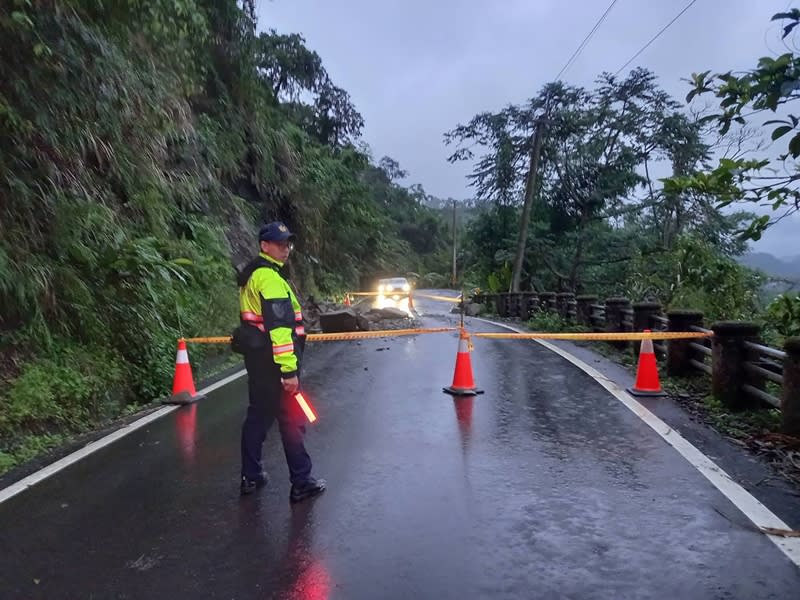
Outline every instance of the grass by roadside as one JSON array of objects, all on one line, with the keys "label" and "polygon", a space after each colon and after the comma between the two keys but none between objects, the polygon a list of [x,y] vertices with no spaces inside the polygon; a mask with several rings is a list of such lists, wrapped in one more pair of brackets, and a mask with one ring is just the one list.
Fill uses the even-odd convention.
[{"label": "grass by roadside", "polygon": [[[738,412],[730,410],[712,394],[710,378],[702,374],[686,377],[667,377],[660,362],[659,373],[662,389],[696,421],[709,426],[733,443],[751,452],[767,463],[780,475],[800,488],[800,439],[781,434],[781,411],[775,408],[764,406],[756,410]],[[637,366],[630,351],[621,351],[605,343],[592,344],[592,350],[621,365],[635,375]]]},{"label": "grass by roadside", "polygon": [[[8,452],[0,451],[0,487],[11,483],[66,455],[90,442],[116,430],[125,425],[161,408],[161,400],[156,400],[145,404],[129,404],[120,408],[116,413],[112,413],[86,423],[70,432],[46,432],[38,433],[22,432],[7,446]],[[228,352],[224,352],[193,364],[193,374],[195,383],[210,380],[241,363],[241,356]]]},{"label": "grass by roadside", "polygon": [[[724,436],[739,441],[744,441],[754,436],[780,433],[781,425],[781,414],[778,409],[767,407],[752,411],[736,412],[730,410],[719,400],[712,395],[710,379],[702,374],[688,377],[667,377],[663,367],[663,363],[659,363],[659,377],[662,388],[668,395],[678,402],[694,416],[701,418]],[[635,375],[637,365],[630,351],[621,351],[605,343],[591,345],[593,350],[621,365]],[[588,346],[584,342],[577,345]]]}]

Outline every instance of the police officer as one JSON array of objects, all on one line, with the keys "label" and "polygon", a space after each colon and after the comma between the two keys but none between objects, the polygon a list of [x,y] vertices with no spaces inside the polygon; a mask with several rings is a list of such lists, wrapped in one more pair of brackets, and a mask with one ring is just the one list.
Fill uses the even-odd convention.
[{"label": "police officer", "polygon": [[295,237],[282,222],[272,222],[263,226],[259,231],[260,253],[239,273],[241,323],[234,335],[234,349],[243,353],[248,377],[249,404],[241,435],[241,494],[250,494],[268,482],[262,466],[262,448],[267,432],[277,418],[291,482],[290,500],[295,503],[317,495],[325,491],[325,482],[311,477],[312,464],[304,445],[305,427],[303,413],[294,397],[299,388],[298,378],[305,337],[300,304],[289,285],[279,272],[292,250]]}]

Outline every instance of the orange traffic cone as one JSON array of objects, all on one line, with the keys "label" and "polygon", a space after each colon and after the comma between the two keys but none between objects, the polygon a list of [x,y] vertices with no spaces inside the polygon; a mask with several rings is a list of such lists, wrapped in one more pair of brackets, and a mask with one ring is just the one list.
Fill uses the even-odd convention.
[{"label": "orange traffic cone", "polygon": [[197,394],[195,388],[185,340],[182,337],[178,342],[178,346],[175,371],[173,380],[172,397],[162,401],[166,404],[191,404],[204,396]]},{"label": "orange traffic cone", "polygon": [[[648,397],[665,395],[660,386],[656,357],[654,351],[652,339],[643,339],[641,345],[636,380],[634,387],[626,389],[629,393],[635,396],[646,396]],[[650,330],[644,330],[645,333],[650,333]]]},{"label": "orange traffic cone", "polygon": [[451,387],[443,388],[443,391],[454,396],[472,396],[483,393],[483,390],[478,390],[475,384],[472,369],[470,355],[470,339],[465,329],[461,328],[453,382]]},{"label": "orange traffic cone", "polygon": [[411,311],[415,310],[414,307],[413,300],[413,296],[411,292],[409,292],[408,299],[408,310]]},{"label": "orange traffic cone", "polygon": [[349,294],[345,294],[344,301],[344,305],[347,306],[351,306],[351,303]]}]

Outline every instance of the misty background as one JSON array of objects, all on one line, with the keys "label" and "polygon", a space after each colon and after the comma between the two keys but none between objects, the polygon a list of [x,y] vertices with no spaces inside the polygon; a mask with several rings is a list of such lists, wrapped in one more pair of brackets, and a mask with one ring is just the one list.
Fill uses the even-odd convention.
[{"label": "misty background", "polygon": [[[332,78],[349,93],[365,120],[364,138],[376,158],[389,154],[409,172],[408,183],[421,183],[427,192],[441,198],[465,199],[474,196],[466,178],[472,166],[469,162],[451,164],[446,161],[452,150],[443,143],[443,133],[482,111],[495,111],[510,103],[522,102],[555,78],[609,4],[608,0],[578,0],[568,3],[552,0],[505,0],[487,3],[483,0],[383,1],[260,0],[258,6],[259,28],[303,34],[309,47],[320,53]],[[785,0],[698,0],[622,72],[641,65],[657,74],[660,85],[682,103],[690,87],[686,81],[692,72],[742,70],[754,66],[760,56],[773,56],[785,51],[780,24],[769,22],[772,15],[793,5]],[[619,0],[580,55],[560,77],[567,82],[589,88],[602,71],[616,72],[689,3],[685,0],[667,0],[645,3],[632,0]],[[745,260],[776,274],[790,273],[800,278],[800,245],[797,234],[800,216],[796,214],[771,227],[760,241],[751,243],[752,255]],[[764,212],[749,204],[742,209]]]}]

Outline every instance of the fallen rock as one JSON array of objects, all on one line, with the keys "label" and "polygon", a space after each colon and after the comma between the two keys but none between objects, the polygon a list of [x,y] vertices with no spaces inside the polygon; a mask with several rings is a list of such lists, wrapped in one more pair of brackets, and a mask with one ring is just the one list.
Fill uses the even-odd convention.
[{"label": "fallen rock", "polygon": [[376,324],[376,329],[385,330],[410,329],[419,328],[421,325],[420,321],[407,317],[403,319],[381,320],[377,326]]},{"label": "fallen rock", "polygon": [[324,333],[334,333],[355,331],[359,331],[359,324],[356,314],[350,309],[341,310],[322,313],[319,316],[319,321],[320,327]]},{"label": "fallen rock", "polygon": [[322,301],[316,301],[313,296],[309,296],[308,300],[302,304],[305,327],[308,333],[317,333],[321,332],[320,315],[325,313],[334,312],[342,307],[334,303]]},{"label": "fallen rock", "polygon": [[469,303],[465,305],[465,314],[472,317],[477,316],[485,312],[485,305],[476,303]]},{"label": "fallen rock", "polygon": [[[473,317],[482,314],[485,310],[485,305],[473,303],[469,303],[464,305],[464,315]],[[450,313],[455,314],[460,314],[462,309],[460,304],[456,304],[451,308]]]},{"label": "fallen rock", "polygon": [[410,318],[406,311],[392,307],[386,307],[379,309],[372,309],[367,313],[367,317],[371,320],[384,320],[403,319]]},{"label": "fallen rock", "polygon": [[371,312],[372,306],[372,300],[368,299],[363,299],[352,305],[350,308],[355,312],[363,315]]}]

